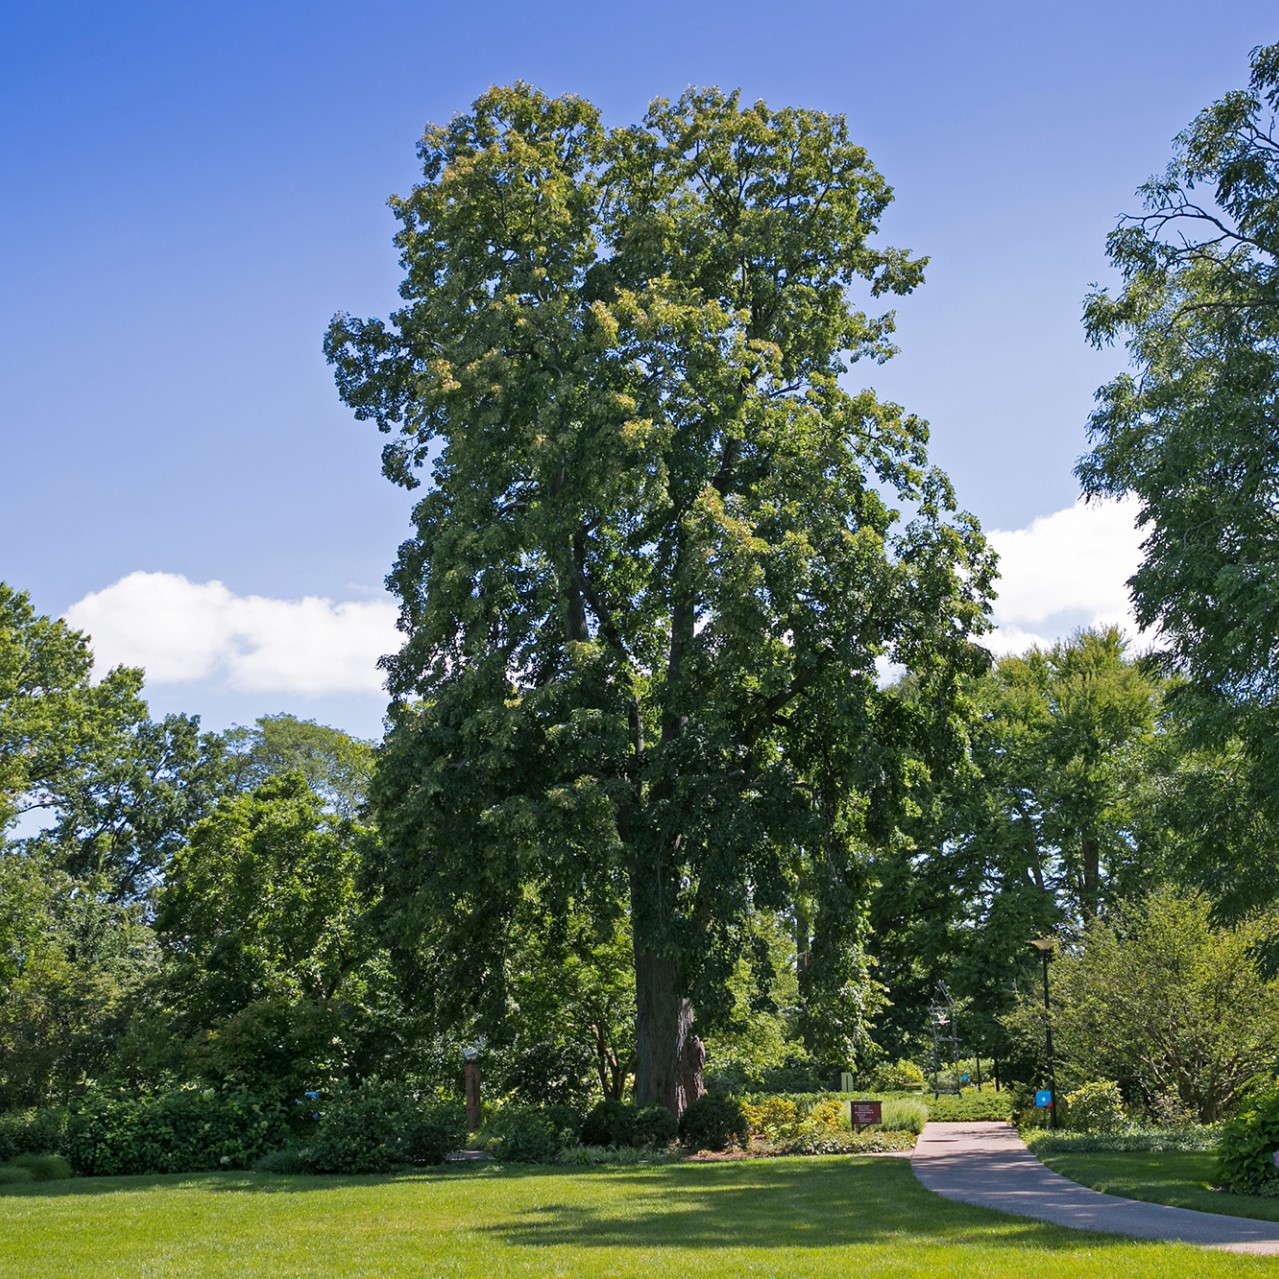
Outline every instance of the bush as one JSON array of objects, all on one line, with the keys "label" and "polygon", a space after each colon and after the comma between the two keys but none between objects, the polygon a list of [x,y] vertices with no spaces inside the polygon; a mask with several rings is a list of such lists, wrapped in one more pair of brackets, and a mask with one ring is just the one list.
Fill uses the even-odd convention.
[{"label": "bush", "polygon": [[1123,1107],[1123,1099],[1118,1085],[1111,1081],[1093,1081],[1083,1085],[1066,1096],[1065,1102],[1070,1128],[1077,1131],[1110,1134],[1122,1132],[1132,1125]]},{"label": "bush", "polygon": [[278,1175],[291,1175],[308,1174],[314,1171],[310,1149],[293,1146],[274,1151],[258,1159],[253,1166],[253,1172]]},{"label": "bush", "polygon": [[1261,1195],[1276,1178],[1277,1170],[1272,1156],[1279,1147],[1279,1091],[1268,1091],[1254,1096],[1247,1101],[1237,1116],[1224,1125],[1218,1150],[1218,1176],[1225,1189],[1237,1194]]},{"label": "bush", "polygon": [[505,1105],[493,1117],[488,1128],[494,1135],[489,1148],[501,1161],[524,1163],[553,1163],[564,1147],[576,1141],[576,1114],[569,1112],[574,1121],[573,1128],[566,1132],[560,1120],[565,1117],[558,1113],[563,1108],[526,1105]]},{"label": "bush", "polygon": [[733,1145],[745,1145],[749,1141],[750,1131],[742,1106],[736,1099],[704,1096],[690,1103],[679,1120],[679,1136],[684,1145],[694,1150],[722,1151]]},{"label": "bush", "polygon": [[596,1104],[587,1114],[581,1128],[581,1141],[583,1145],[621,1147],[635,1144],[636,1107],[614,1100],[605,1100]]},{"label": "bush", "polygon": [[873,1090],[886,1092],[909,1091],[918,1091],[923,1089],[925,1082],[925,1074],[917,1064],[907,1059],[901,1059],[894,1063],[883,1063],[876,1068],[871,1076],[869,1087]]},{"label": "bush", "polygon": [[672,1113],[662,1105],[649,1105],[637,1109],[634,1119],[633,1140],[636,1145],[657,1148],[667,1147],[674,1143],[678,1135],[679,1128],[678,1121]]},{"label": "bush", "polygon": [[26,1153],[17,1156],[10,1160],[8,1166],[29,1169],[34,1180],[40,1182],[70,1179],[74,1174],[69,1162],[62,1155],[49,1153],[40,1154]]},{"label": "bush", "polygon": [[882,1120],[881,1129],[889,1131],[908,1132],[918,1137],[930,1116],[929,1107],[920,1099],[885,1099],[881,1105]]},{"label": "bush", "polygon": [[410,1160],[416,1163],[436,1165],[444,1162],[446,1155],[463,1147],[468,1136],[465,1108],[461,1103],[447,1102],[420,1103],[411,1110],[405,1135],[406,1152]]},{"label": "bush", "polygon": [[0,1162],[6,1162],[19,1154],[58,1150],[62,1147],[68,1116],[64,1110],[31,1109],[0,1114]]},{"label": "bush", "polygon": [[791,1098],[780,1096],[758,1098],[755,1102],[743,1101],[742,1106],[749,1130],[752,1134],[770,1141],[783,1140],[793,1135],[801,1116],[799,1105]]},{"label": "bush", "polygon": [[29,1169],[11,1163],[0,1165],[0,1186],[9,1185],[28,1184],[33,1183],[36,1179],[34,1175]]},{"label": "bush", "polygon": [[186,1088],[155,1095],[129,1096],[91,1095],[79,1103],[68,1117],[62,1149],[76,1173],[84,1175],[125,1175],[203,1171],[221,1168],[247,1168],[266,1153],[287,1144],[290,1135],[286,1107],[254,1096],[241,1088],[223,1090]]},{"label": "bush", "polygon": [[1038,1128],[1021,1134],[1029,1147],[1037,1156],[1056,1154],[1114,1152],[1133,1153],[1192,1152],[1214,1150],[1220,1145],[1221,1125],[1194,1125],[1176,1129],[1145,1127],[1135,1127],[1122,1133],[1108,1134]]},{"label": "bush", "polygon": [[313,1172],[350,1174],[388,1172],[410,1159],[409,1135],[415,1123],[414,1102],[399,1085],[371,1080],[359,1087],[339,1087],[320,1107],[320,1116],[309,1149],[311,1167]]}]

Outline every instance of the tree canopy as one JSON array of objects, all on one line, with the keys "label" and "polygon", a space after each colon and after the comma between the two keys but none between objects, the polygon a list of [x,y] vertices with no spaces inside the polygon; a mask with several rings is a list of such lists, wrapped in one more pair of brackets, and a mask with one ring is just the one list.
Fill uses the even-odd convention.
[{"label": "tree canopy", "polygon": [[[963,749],[956,681],[984,660],[969,638],[983,629],[992,564],[974,520],[956,512],[949,482],[926,462],[924,422],[844,382],[854,361],[891,355],[892,314],[862,311],[850,294],[906,293],[921,280],[923,261],[873,240],[892,192],[837,116],[752,104],[713,89],[654,104],[640,125],[606,130],[591,104],[518,86],[493,90],[421,142],[424,182],[391,204],[399,220],[404,304],[387,322],[335,316],[325,343],[346,403],[393,437],[382,454],[387,477],[412,488],[429,462],[432,479],[389,580],[401,600],[405,646],[387,664],[396,705],[374,786],[386,920],[403,953],[430,968],[445,1006],[482,1019],[503,1017],[505,924],[528,891],[559,914],[587,913],[605,938],[624,914],[632,931],[637,1003],[637,1097],[679,1108],[697,1070],[692,1008],[709,1025],[728,1007],[728,979],[743,953],[764,958],[747,921],[805,899],[808,1034],[845,1060],[865,1031],[873,999],[862,937],[866,848],[893,840],[915,778]],[[881,687],[885,662],[909,669],[928,695],[902,700]]]},{"label": "tree canopy", "polygon": [[1204,729],[1243,733],[1271,790],[1279,781],[1279,450],[1279,146],[1273,117],[1279,106],[1279,43],[1253,50],[1251,84],[1205,109],[1178,139],[1168,171],[1144,184],[1145,213],[1124,219],[1108,239],[1109,258],[1124,280],[1118,293],[1100,288],[1086,301],[1086,326],[1095,345],[1124,340],[1133,366],[1101,389],[1089,426],[1094,450],[1080,461],[1078,472],[1087,493],[1137,496],[1144,560],[1129,584],[1142,627],[1157,627],[1172,663],[1189,677],[1182,699]]}]

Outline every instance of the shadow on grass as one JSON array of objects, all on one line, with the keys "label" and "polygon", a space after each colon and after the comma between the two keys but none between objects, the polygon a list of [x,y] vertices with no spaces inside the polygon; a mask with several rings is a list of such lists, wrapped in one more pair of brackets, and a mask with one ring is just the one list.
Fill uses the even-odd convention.
[{"label": "shadow on grass", "polygon": [[343,1189],[475,1185],[475,1231],[518,1247],[775,1250],[844,1248],[899,1242],[910,1247],[964,1245],[1071,1250],[1132,1244],[1124,1237],[1069,1230],[941,1199],[920,1187],[906,1161],[834,1157],[578,1169],[464,1164],[383,1176],[281,1176],[236,1172],[84,1179],[4,1188],[0,1199],[142,1194],[157,1190],[256,1195],[302,1194]]},{"label": "shadow on grass", "polygon": [[804,1161],[681,1166],[653,1170],[627,1187],[624,1194],[601,1194],[583,1202],[548,1202],[513,1210],[478,1229],[511,1245],[526,1247],[771,1250],[845,1248],[896,1242],[912,1247],[973,1244],[1056,1250],[1132,1245],[1128,1238],[1065,1229],[944,1200],[922,1189],[905,1162],[816,1159]]},{"label": "shadow on grass", "polygon": [[135,1175],[78,1177],[65,1181],[24,1183],[0,1187],[0,1202],[13,1198],[96,1196],[112,1194],[140,1194],[155,1190],[196,1190],[211,1193],[280,1194],[313,1193],[353,1187],[386,1187],[397,1183],[418,1184],[433,1180],[455,1181],[510,1176],[525,1178],[569,1175],[578,1170],[549,1166],[505,1166],[494,1163],[458,1163],[407,1169],[387,1174],[337,1175],[269,1174],[244,1170]]}]

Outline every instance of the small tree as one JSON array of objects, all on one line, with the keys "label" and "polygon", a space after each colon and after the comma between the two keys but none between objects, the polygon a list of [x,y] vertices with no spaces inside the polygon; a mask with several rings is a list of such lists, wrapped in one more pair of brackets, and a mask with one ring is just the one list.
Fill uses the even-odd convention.
[{"label": "small tree", "polygon": [[[1174,1093],[1206,1123],[1227,1115],[1251,1080],[1272,1069],[1279,1051],[1279,979],[1266,979],[1258,966],[1258,950],[1274,937],[1274,920],[1257,918],[1229,927],[1213,925],[1208,897],[1165,887],[1086,926],[1079,949],[1065,953],[1053,968],[1054,1038],[1060,1072],[1077,1080],[1116,1079],[1147,1103]],[[1042,1008],[1029,997],[1012,1019],[1029,1040],[1042,1036]]]}]

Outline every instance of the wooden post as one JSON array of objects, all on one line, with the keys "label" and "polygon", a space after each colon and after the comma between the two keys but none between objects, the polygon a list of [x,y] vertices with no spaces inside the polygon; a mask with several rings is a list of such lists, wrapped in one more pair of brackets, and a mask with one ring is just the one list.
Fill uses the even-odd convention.
[{"label": "wooden post", "polygon": [[482,1112],[480,1086],[480,1073],[478,1056],[466,1058],[464,1071],[465,1089],[465,1099],[468,1129],[473,1132],[478,1131],[482,1125]]}]

